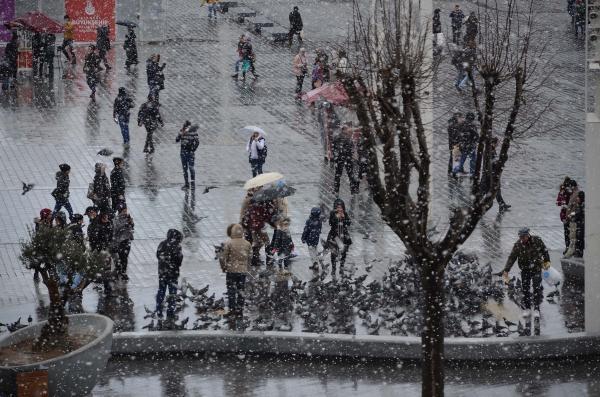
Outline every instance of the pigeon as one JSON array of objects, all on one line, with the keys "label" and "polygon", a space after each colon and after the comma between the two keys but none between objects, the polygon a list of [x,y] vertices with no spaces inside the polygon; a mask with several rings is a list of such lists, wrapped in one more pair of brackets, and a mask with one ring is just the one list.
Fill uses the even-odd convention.
[{"label": "pigeon", "polygon": [[218,188],[218,186],[206,186],[203,192],[203,194],[209,193],[210,190]]},{"label": "pigeon", "polygon": [[365,270],[366,272],[370,272],[373,268],[373,264],[372,263],[370,264],[365,266]]},{"label": "pigeon", "polygon": [[96,154],[98,155],[105,156],[109,156],[113,154],[113,151],[109,149],[105,148],[103,148]]},{"label": "pigeon", "polygon": [[13,323],[9,324],[6,325],[7,328],[11,333],[16,331],[27,326],[28,325],[22,324],[21,323],[21,317],[19,317],[18,320]]},{"label": "pigeon", "polygon": [[155,329],[154,319],[152,319],[150,323],[142,327],[142,329],[147,329],[151,331]]},{"label": "pigeon", "polygon": [[32,317],[33,316],[29,315],[27,321],[28,321],[28,325],[31,325],[33,321]]},{"label": "pigeon", "polygon": [[33,184],[28,184],[24,182],[22,182],[23,187],[22,188],[23,190],[22,195],[24,195],[30,191],[31,190],[32,190],[35,185]]}]

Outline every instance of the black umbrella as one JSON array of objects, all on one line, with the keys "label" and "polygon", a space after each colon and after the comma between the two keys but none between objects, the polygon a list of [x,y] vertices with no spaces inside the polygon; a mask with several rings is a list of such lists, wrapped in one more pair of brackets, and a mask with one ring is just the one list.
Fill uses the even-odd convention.
[{"label": "black umbrella", "polygon": [[295,193],[296,189],[286,184],[282,181],[280,181],[275,184],[265,187],[260,190],[253,195],[252,202],[264,202],[293,195]]},{"label": "black umbrella", "polygon": [[138,26],[137,23],[131,21],[125,20],[120,20],[115,22],[117,23],[115,24],[127,27],[131,27],[134,28]]}]

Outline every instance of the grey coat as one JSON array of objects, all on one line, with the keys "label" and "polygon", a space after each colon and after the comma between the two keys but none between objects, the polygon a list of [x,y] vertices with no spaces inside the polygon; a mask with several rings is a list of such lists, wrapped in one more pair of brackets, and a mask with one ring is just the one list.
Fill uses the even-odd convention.
[{"label": "grey coat", "polygon": [[133,220],[129,214],[125,215],[120,214],[115,217],[113,227],[113,241],[118,244],[124,241],[134,239],[134,224]]}]

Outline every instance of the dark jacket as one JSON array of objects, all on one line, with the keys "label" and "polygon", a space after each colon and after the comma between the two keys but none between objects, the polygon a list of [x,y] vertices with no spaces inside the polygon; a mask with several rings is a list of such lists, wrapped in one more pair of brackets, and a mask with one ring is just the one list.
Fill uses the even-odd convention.
[{"label": "dark jacket", "polygon": [[114,218],[113,223],[113,238],[114,242],[118,244],[124,241],[129,241],[134,239],[134,223],[132,217],[128,214],[119,214]]},{"label": "dark jacket", "polygon": [[158,270],[159,278],[177,279],[179,276],[181,266],[183,258],[181,243],[183,236],[177,229],[170,229],[167,233],[167,239],[160,243],[157,250],[158,266]]},{"label": "dark jacket", "polygon": [[450,14],[452,28],[461,28],[462,26],[463,20],[465,16],[462,10],[453,10]]},{"label": "dark jacket", "polygon": [[111,48],[109,36],[109,30],[107,26],[99,26],[97,29],[97,37],[96,44],[97,48],[101,51],[107,51]]},{"label": "dark jacket", "polygon": [[350,138],[342,132],[337,134],[333,139],[332,145],[333,154],[333,158],[335,162],[341,162],[348,161],[352,160],[354,147],[352,142]]},{"label": "dark jacket", "polygon": [[461,126],[456,118],[454,116],[448,120],[448,129],[447,127],[449,148],[452,149],[454,145],[460,144],[461,130]]},{"label": "dark jacket", "polygon": [[290,28],[296,31],[299,31],[303,29],[303,23],[301,15],[299,11],[297,10],[293,10],[289,15]]},{"label": "dark jacket", "polygon": [[157,85],[160,86],[164,86],[164,76],[163,72],[164,66],[159,65],[159,63],[149,58],[146,63],[147,82],[149,86],[153,86]]},{"label": "dark jacket", "polygon": [[87,77],[92,77],[96,76],[100,69],[100,65],[101,61],[100,57],[94,52],[89,52],[85,57],[83,70]]},{"label": "dark jacket", "polygon": [[[343,243],[348,245],[352,243],[349,232],[349,228],[351,224],[351,221],[347,212],[346,211],[344,202],[340,199],[336,199],[334,202],[333,209],[330,213],[329,220],[330,230],[328,234],[327,241],[333,241],[339,237]],[[342,219],[338,218],[335,208],[339,205],[343,207],[344,218]]]},{"label": "dark jacket", "polygon": [[131,97],[124,92],[119,92],[118,96],[115,99],[113,106],[113,117],[117,117],[121,120],[125,120],[125,121],[129,122],[130,114],[130,109],[134,107],[133,101]]},{"label": "dark jacket", "polygon": [[61,171],[58,171],[55,176],[57,182],[57,186],[51,193],[54,198],[58,201],[67,200],[69,197],[69,190],[70,180],[68,174]]},{"label": "dark jacket", "polygon": [[93,225],[88,226],[88,238],[90,242],[90,246],[92,250],[100,251],[105,250],[109,250],[112,241],[113,235],[113,229],[111,221],[104,223],[99,220],[95,222],[92,236],[90,236],[90,229]]},{"label": "dark jacket", "polygon": [[309,246],[318,246],[322,227],[321,211],[317,206],[311,210],[310,216],[307,220],[302,234],[301,241]]},{"label": "dark jacket", "polygon": [[127,58],[127,62],[129,63],[138,64],[138,58],[136,40],[136,35],[133,30],[129,30],[126,35],[123,47],[126,53]]},{"label": "dark jacket", "polygon": [[141,106],[138,113],[138,125],[144,125],[147,130],[153,130],[157,129],[159,124],[163,125],[163,121],[159,111],[159,103],[144,102]]},{"label": "dark jacket", "polygon": [[283,230],[278,228],[274,231],[270,249],[277,252],[280,255],[284,256],[288,256],[292,253],[294,246],[289,229]]},{"label": "dark jacket", "polygon": [[462,152],[470,152],[476,148],[479,140],[479,137],[475,123],[467,120],[462,125],[460,129],[460,139],[459,144]]},{"label": "dark jacket", "polygon": [[82,245],[84,245],[84,233],[82,227],[83,226],[78,223],[73,223],[68,226],[68,230],[70,230],[72,234],[72,238],[77,242]]},{"label": "dark jacket", "polygon": [[105,173],[97,172],[96,173],[93,180],[93,191],[95,198],[93,201],[96,205],[100,206],[101,203],[106,203],[110,200],[111,196],[111,189],[110,185],[109,180]]},{"label": "dark jacket", "polygon": [[90,248],[93,250],[99,250],[98,238],[99,230],[98,223],[99,225],[99,218],[97,217],[95,218],[90,220],[90,221],[87,227],[87,234],[88,240],[90,244]]},{"label": "dark jacket", "polygon": [[478,24],[479,24],[478,20],[476,16],[469,16],[465,23],[466,29],[466,36],[474,38],[477,35],[478,31]]},{"label": "dark jacket", "polygon": [[241,54],[243,59],[252,60],[254,57],[253,47],[251,42],[247,40],[246,40],[242,46]]},{"label": "dark jacket", "polygon": [[181,151],[191,153],[195,152],[195,151],[199,145],[198,126],[196,125],[192,125],[183,132],[179,134],[176,138],[176,142],[181,142]]},{"label": "dark jacket", "polygon": [[16,39],[11,39],[7,44],[5,48],[5,60],[10,67],[12,68],[16,68],[16,65],[18,57],[18,43]]},{"label": "dark jacket", "polygon": [[442,33],[442,30],[440,16],[439,12],[435,13],[432,19],[432,26],[433,32],[434,34],[441,33]]},{"label": "dark jacket", "polygon": [[504,272],[509,272],[512,267],[514,262],[518,260],[518,265],[521,271],[541,271],[543,263],[550,261],[548,250],[540,237],[531,235],[527,244],[522,244],[520,240],[515,243],[504,268]]},{"label": "dark jacket", "polygon": [[125,179],[123,173],[123,169],[119,167],[116,167],[111,171],[110,178],[111,197],[125,196]]}]

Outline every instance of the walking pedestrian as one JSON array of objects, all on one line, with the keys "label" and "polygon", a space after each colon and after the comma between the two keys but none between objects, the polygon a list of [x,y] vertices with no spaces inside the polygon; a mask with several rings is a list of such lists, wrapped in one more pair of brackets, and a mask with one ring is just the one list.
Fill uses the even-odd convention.
[{"label": "walking pedestrian", "polygon": [[264,136],[261,132],[255,131],[250,138],[246,146],[246,150],[249,155],[249,162],[251,166],[251,171],[253,177],[263,173],[262,167],[266,160],[267,154],[267,147]]},{"label": "walking pedestrian", "polygon": [[302,36],[303,24],[301,15],[299,11],[299,7],[294,5],[292,12],[290,12],[289,17],[290,28],[288,36],[289,36],[289,45],[292,46],[294,34],[298,36],[298,41],[301,45],[303,40]]},{"label": "walking pedestrian", "polygon": [[452,40],[456,45],[460,44],[460,41],[463,21],[465,16],[463,12],[458,4],[456,4],[454,10],[450,13],[451,25],[453,36]]},{"label": "walking pedestrian", "polygon": [[533,288],[533,293],[534,317],[539,318],[540,315],[539,308],[543,298],[542,276],[541,271],[550,267],[550,259],[547,248],[540,237],[531,235],[529,228],[525,227],[518,231],[519,240],[514,245],[503,271],[504,282],[508,283],[508,275],[514,263],[518,260],[518,265],[521,272],[521,276],[523,295],[522,305],[523,311],[523,317],[527,317],[531,316],[531,307],[532,303],[531,288]]},{"label": "walking pedestrian", "polygon": [[[176,138],[176,142],[181,142],[180,149],[180,155],[184,179],[184,183],[183,190],[190,188],[195,189],[195,170],[194,166],[195,160],[195,152],[199,146],[198,125],[191,125],[191,122],[186,121]],[[190,178],[188,180],[188,169]]]},{"label": "walking pedestrian", "polygon": [[[581,208],[584,204],[585,195],[583,193],[577,186],[576,182],[571,181],[573,192],[569,200],[569,205],[568,203],[565,222],[568,226],[569,234],[569,245],[567,250],[564,255],[565,258],[569,258],[575,255],[578,244],[578,224],[577,219],[581,217],[584,212],[584,208]],[[581,234],[583,234],[583,230],[581,230]]]},{"label": "walking pedestrian", "polygon": [[77,213],[74,214],[70,225],[67,227],[69,231],[71,231],[72,235],[71,237],[78,243],[83,247],[85,243],[84,231],[83,233],[84,220],[83,215]]},{"label": "walking pedestrian", "polygon": [[56,173],[55,178],[57,183],[56,188],[52,191],[51,195],[55,198],[55,206],[52,215],[53,219],[60,209],[64,207],[67,211],[69,213],[69,217],[72,218],[73,212],[69,199],[70,194],[69,189],[70,181],[69,176],[71,168],[69,164],[64,163],[59,165],[59,171]]},{"label": "walking pedestrian", "polygon": [[218,0],[206,0],[208,12],[208,18],[211,19],[214,17],[215,21],[217,18],[217,11],[219,7]]},{"label": "walking pedestrian", "polygon": [[573,215],[571,219],[576,225],[576,241],[574,253],[574,257],[580,258],[583,257],[585,248],[585,193],[582,191],[578,191],[577,198],[578,206],[576,211]]},{"label": "walking pedestrian", "polygon": [[461,133],[462,124],[464,123],[464,119],[463,114],[459,112],[455,112],[452,117],[448,121],[448,125],[447,129],[448,135],[449,159],[448,166],[448,175],[452,175],[454,171],[454,157],[453,153],[455,146],[460,145]]},{"label": "walking pedestrian", "polygon": [[241,317],[243,315],[244,301],[244,294],[246,275],[248,272],[248,265],[251,259],[252,252],[250,243],[243,238],[243,230],[241,224],[234,224],[228,227],[230,238],[224,243],[223,250],[219,258],[219,262],[222,270],[226,275],[226,286],[228,298],[228,306],[230,315]]},{"label": "walking pedestrian", "polygon": [[339,193],[342,172],[345,169],[349,179],[351,194],[355,194],[358,193],[358,188],[354,173],[353,160],[354,145],[351,139],[352,133],[350,126],[346,122],[337,134],[333,137],[333,159],[335,164],[334,187],[334,191],[337,197]]},{"label": "walking pedestrian", "polygon": [[460,133],[460,139],[459,144],[461,153],[461,157],[458,172],[465,173],[464,166],[467,158],[470,158],[469,169],[469,175],[472,177],[474,173],[476,165],[476,151],[479,140],[479,136],[475,122],[475,114],[469,111],[466,115],[465,121],[461,124]]},{"label": "walking pedestrian", "polygon": [[183,238],[182,233],[175,229],[169,229],[165,240],[160,243],[157,250],[159,286],[156,297],[156,312],[158,316],[162,318],[163,314],[163,302],[168,288],[169,294],[167,301],[167,319],[173,319],[175,312],[175,296],[177,292],[178,279],[183,258],[181,243]]},{"label": "walking pedestrian", "polygon": [[320,59],[316,59],[313,65],[311,77],[311,85],[312,89],[314,89],[322,86],[324,80],[323,67]]},{"label": "walking pedestrian", "polygon": [[569,224],[567,221],[568,207],[569,201],[573,193],[573,188],[577,186],[572,184],[572,180],[567,175],[563,182],[560,186],[558,195],[556,201],[556,205],[561,207],[560,214],[560,219],[563,224],[564,231],[565,249],[563,252],[563,256],[566,253],[570,245],[570,241]]},{"label": "walking pedestrian", "polygon": [[327,237],[327,245],[331,252],[332,277],[336,277],[336,271],[338,256],[340,259],[340,269],[339,273],[342,277],[345,263],[347,252],[352,242],[349,232],[349,228],[351,224],[351,220],[346,210],[344,201],[338,198],[334,201],[333,208],[330,213],[329,220],[330,230]]},{"label": "walking pedestrian", "polygon": [[118,124],[120,128],[123,139],[124,146],[128,146],[130,141],[129,130],[130,111],[134,106],[133,99],[129,95],[124,87],[119,87],[118,94],[114,101],[113,108],[113,118]]},{"label": "walking pedestrian", "polygon": [[302,93],[302,88],[304,79],[308,72],[308,66],[307,61],[306,52],[305,48],[300,48],[298,54],[294,57],[293,62],[293,72],[296,78],[296,87],[295,89],[296,97],[300,97]]},{"label": "walking pedestrian", "polygon": [[276,224],[276,228],[274,232],[270,247],[270,253],[273,258],[278,258],[276,260],[279,270],[288,269],[291,261],[290,260],[294,247],[289,228],[290,222],[290,218],[286,217],[281,217]]},{"label": "walking pedestrian", "polygon": [[465,21],[466,31],[464,38],[464,43],[465,47],[476,47],[476,37],[478,32],[479,22],[477,16],[475,12],[471,12]]},{"label": "walking pedestrian", "polygon": [[128,258],[131,247],[131,242],[134,238],[134,223],[133,219],[129,213],[127,206],[124,202],[120,202],[116,208],[118,212],[113,221],[113,242],[116,253],[117,259],[115,267],[115,275],[124,281],[130,280],[127,274]]},{"label": "walking pedestrian", "polygon": [[[477,50],[475,46],[471,46],[469,45],[464,48],[462,52],[461,64],[462,68],[462,80],[458,82],[456,87],[459,92],[462,92],[466,87],[467,83],[471,85],[476,89],[476,78],[475,80],[477,69]],[[471,74],[471,77],[468,75]]]},{"label": "walking pedestrian", "polygon": [[130,65],[138,65],[138,56],[136,40],[136,36],[134,28],[132,26],[128,26],[127,35],[126,33],[125,40],[123,45],[126,55],[125,68],[129,71]]},{"label": "walking pedestrian", "polygon": [[45,34],[44,41],[44,48],[43,53],[44,51],[45,62],[47,65],[48,71],[47,76],[50,82],[52,82],[54,77],[54,59],[56,51],[56,35],[49,33]]},{"label": "walking pedestrian", "polygon": [[315,271],[319,269],[319,263],[323,269],[323,262],[318,254],[318,245],[320,241],[320,236],[322,227],[321,210],[319,207],[313,207],[309,217],[306,221],[301,238],[302,243],[307,244],[309,254],[312,264],[310,269]]},{"label": "walking pedestrian", "polygon": [[5,48],[4,55],[4,59],[6,64],[8,68],[8,75],[9,81],[11,81],[10,85],[14,86],[17,77],[18,65],[18,36],[17,32],[13,32],[10,40],[7,44]]},{"label": "walking pedestrian", "polygon": [[238,41],[237,48],[237,59],[235,63],[235,73],[231,77],[237,79],[239,74],[239,68],[243,61],[243,48],[245,41],[245,35],[242,34],[239,39]]},{"label": "walking pedestrian", "polygon": [[100,59],[104,64],[107,71],[111,69],[107,59],[107,53],[111,48],[110,40],[109,35],[109,27],[105,25],[97,27],[96,33],[97,31],[96,45],[98,49],[98,55]]},{"label": "walking pedestrian", "polygon": [[32,59],[32,75],[34,79],[43,79],[43,70],[45,58],[44,47],[44,40],[41,32],[35,32],[31,37]]},{"label": "walking pedestrian", "polygon": [[85,211],[84,216],[85,214],[88,218],[89,223],[87,227],[87,237],[90,244],[90,248],[93,250],[98,247],[96,243],[97,243],[98,227],[99,220],[98,215],[99,211],[97,207],[92,206],[88,206]]},{"label": "walking pedestrian", "polygon": [[338,51],[338,58],[337,58],[335,74],[336,78],[340,80],[344,78],[350,71],[349,63],[347,58],[347,54],[345,50],[341,49],[339,50]]},{"label": "walking pedestrian", "polygon": [[[110,212],[103,212],[101,210],[96,220],[88,226],[88,236],[90,247],[93,251],[110,253],[111,245],[113,237],[113,229],[110,217]],[[113,278],[111,273],[112,259],[110,255],[107,255],[105,266],[100,275],[104,288],[104,293],[108,295],[112,292],[113,288],[112,289]]]},{"label": "walking pedestrian", "polygon": [[146,64],[147,81],[149,88],[149,97],[154,97],[158,103],[159,99],[159,92],[164,89],[164,81],[165,79],[163,71],[166,66],[166,62],[159,66],[160,60],[160,54],[152,54],[147,61]]},{"label": "walking pedestrian", "polygon": [[316,60],[318,60],[320,64],[321,68],[321,78],[323,84],[330,81],[331,72],[330,71],[329,57],[326,51],[320,48],[315,49],[316,56]]},{"label": "walking pedestrian", "polygon": [[119,157],[113,157],[113,163],[114,167],[110,175],[111,203],[112,208],[115,213],[119,205],[126,202],[125,196],[125,192],[126,184],[124,174],[124,169],[125,163],[123,159]]},{"label": "walking pedestrian", "polygon": [[111,213],[111,189],[108,177],[106,175],[106,165],[100,162],[95,164],[95,174],[88,193],[88,197],[94,204],[94,206],[98,208],[101,213]]},{"label": "walking pedestrian", "polygon": [[62,51],[64,55],[67,59],[67,63],[71,65],[76,65],[76,58],[73,47],[74,39],[74,27],[69,16],[70,15],[64,15],[64,23],[63,27],[64,31],[63,36]]},{"label": "walking pedestrian", "polygon": [[[256,72],[255,68],[256,56],[255,52],[253,50],[253,46],[251,41],[251,37],[247,35],[244,40],[242,47],[242,76],[244,80],[248,69],[251,72],[254,78],[258,78],[260,76]],[[247,65],[246,67],[243,65]]]},{"label": "walking pedestrian", "polygon": [[441,11],[439,8],[434,10],[434,13],[432,19],[433,46],[434,55],[439,55],[443,50],[443,37],[441,21]]},{"label": "walking pedestrian", "polygon": [[88,86],[91,90],[90,98],[95,101],[96,86],[98,82],[98,74],[101,69],[100,64],[101,60],[98,55],[98,51],[95,45],[90,45],[88,53],[85,57],[83,70],[86,75],[86,81]]},{"label": "walking pedestrian", "polygon": [[153,135],[159,125],[164,126],[164,123],[160,114],[159,108],[160,106],[157,97],[150,95],[148,97],[148,101],[141,105],[139,110],[137,119],[138,121],[138,126],[144,126],[146,130],[146,139],[143,152],[151,154],[154,153]]}]

